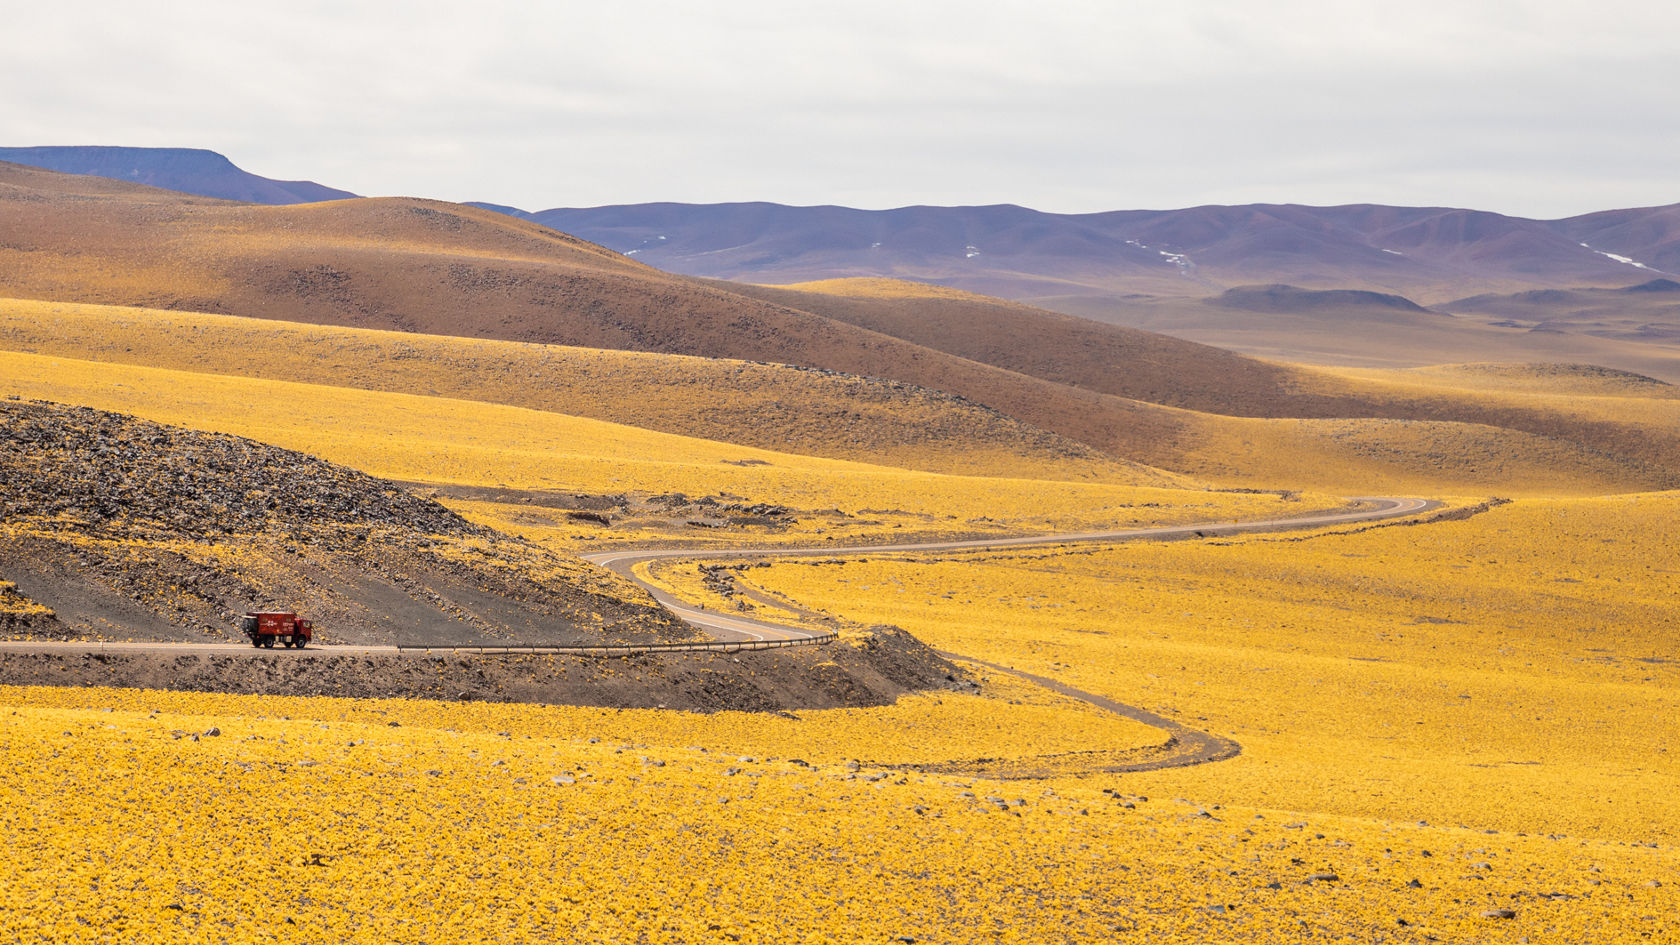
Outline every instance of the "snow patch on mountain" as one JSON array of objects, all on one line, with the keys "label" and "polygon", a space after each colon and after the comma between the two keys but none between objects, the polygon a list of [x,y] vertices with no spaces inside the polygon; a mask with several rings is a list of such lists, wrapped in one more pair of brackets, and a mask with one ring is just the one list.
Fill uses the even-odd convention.
[{"label": "snow patch on mountain", "polygon": [[1658,271],[1645,264],[1628,257],[1594,248],[1582,241],[1579,245],[1612,260],[1623,264],[1650,271]]}]

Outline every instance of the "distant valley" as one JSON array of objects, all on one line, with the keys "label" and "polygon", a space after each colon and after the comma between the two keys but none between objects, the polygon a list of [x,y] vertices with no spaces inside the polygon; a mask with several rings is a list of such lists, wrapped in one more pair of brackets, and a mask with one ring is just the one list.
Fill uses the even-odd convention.
[{"label": "distant valley", "polygon": [[[937,471],[971,468],[978,437],[1013,465],[1060,466],[1083,476],[1092,463],[1143,464],[1145,477],[1186,475],[1234,486],[1288,481],[1335,489],[1346,471],[1376,460],[1399,487],[1424,466],[1469,490],[1569,478],[1627,489],[1668,488],[1680,481],[1680,442],[1671,429],[1627,416],[1617,403],[1585,413],[1575,402],[1514,401],[1416,379],[1364,379],[1234,354],[1226,348],[913,281],[827,279],[798,286],[766,286],[677,275],[533,222],[470,206],[407,198],[370,198],[283,206],[232,203],[99,178],[0,164],[0,278],[7,296],[62,305],[70,302],[686,358],[760,362],[825,372],[822,385],[798,374],[767,374],[746,385],[745,368],[704,369],[691,362],[616,364],[580,385],[552,356],[522,348],[495,361],[439,374],[427,389],[438,393],[844,460],[863,457]],[[1586,362],[1668,382],[1680,380],[1675,347],[1661,342],[1499,326],[1511,313],[1457,318],[1370,290],[1230,289],[1212,299],[1134,299],[1176,332],[1202,327],[1216,340],[1244,330],[1281,360],[1302,361],[1308,342],[1344,347],[1343,368],[1427,365],[1470,361]],[[268,370],[229,366],[196,326],[181,341],[142,355],[146,342],[116,322],[88,328],[85,340],[71,341],[67,310],[46,320],[37,307],[21,306],[7,330],[16,345],[44,354],[83,357],[92,343],[111,359],[228,373]],[[361,383],[367,364],[334,351],[320,380],[407,391],[413,369]],[[1498,461],[1437,468],[1433,456],[1471,452]],[[1669,293],[1628,292],[1643,305],[1662,305]],[[1097,451],[1078,473],[1059,459]],[[326,362],[307,360],[298,370],[320,371]]]},{"label": "distant valley", "polygon": [[[1314,363],[1405,366],[1463,360],[1585,361],[1680,381],[1680,293],[1667,290],[1680,279],[1680,205],[1603,212],[1548,222],[1466,209],[1347,206],[1258,205],[1056,215],[1018,207],[910,207],[880,211],[754,203],[698,205],[658,203],[529,212],[498,203],[472,205],[582,238],[665,272],[743,283],[784,285],[849,278],[894,278],[962,289],[1108,323],[1144,329],[1263,357]],[[0,160],[139,183],[191,194],[273,206],[339,200],[355,195],[313,182],[272,180],[245,172],[215,152],[188,149],[62,147],[0,149]]]}]

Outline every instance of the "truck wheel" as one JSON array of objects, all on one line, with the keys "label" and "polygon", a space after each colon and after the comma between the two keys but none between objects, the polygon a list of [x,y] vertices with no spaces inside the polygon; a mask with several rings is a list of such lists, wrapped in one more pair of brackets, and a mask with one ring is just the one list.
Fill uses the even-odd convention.
[{"label": "truck wheel", "polygon": [[257,636],[250,637],[253,647],[261,648],[262,644],[262,638]]},{"label": "truck wheel", "polygon": [[308,642],[307,638],[298,637],[296,641],[296,646],[299,650],[305,648]]},{"label": "truck wheel", "polygon": [[267,636],[262,639],[264,640],[263,644],[265,648],[273,649],[275,638],[274,636]]}]

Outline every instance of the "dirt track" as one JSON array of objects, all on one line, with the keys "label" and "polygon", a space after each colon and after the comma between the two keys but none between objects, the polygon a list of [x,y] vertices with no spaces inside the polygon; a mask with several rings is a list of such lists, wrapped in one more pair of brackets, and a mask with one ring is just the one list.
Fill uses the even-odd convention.
[{"label": "dirt track", "polygon": [[[960,654],[936,653],[892,628],[878,628],[889,656],[858,654],[835,672],[815,673],[795,652],[832,641],[834,634],[708,611],[670,596],[633,572],[635,564],[656,559],[720,559],[913,553],[1216,536],[1375,521],[1429,511],[1440,504],[1420,499],[1355,499],[1369,508],[1257,522],[1232,522],[1072,534],[870,546],[748,550],[654,549],[595,553],[584,557],[641,585],[680,618],[715,637],[712,641],[680,643],[669,652],[617,647],[572,648],[317,646],[301,651],[279,651],[229,644],[0,642],[9,684],[129,685],[293,694],[417,696],[446,699],[482,699],[626,706],[640,704],[641,688],[602,686],[603,655],[626,658],[670,687],[662,707],[708,710],[721,708],[769,710],[883,703],[941,677],[943,660],[966,663],[1019,677],[1098,708],[1161,729],[1169,737],[1155,749],[1120,763],[1093,762],[1085,771],[1117,773],[1192,765],[1234,758],[1242,749],[1233,741],[1047,678]],[[739,664],[743,658],[758,663],[764,687],[731,685],[741,672],[707,673],[720,659]],[[405,686],[429,672],[426,691],[408,691]],[[1026,768],[1000,777],[1029,777],[1034,759],[1023,759]],[[810,690],[796,699],[778,688],[789,685]],[[268,666],[261,679],[240,667]],[[944,681],[960,687],[963,681],[945,674]]]},{"label": "dirt track", "polygon": [[[833,634],[708,612],[676,599],[635,573],[635,565],[648,561],[673,558],[698,559],[833,556],[970,550],[1218,536],[1250,532],[1267,532],[1389,519],[1434,510],[1440,502],[1413,498],[1360,498],[1351,500],[1372,506],[1366,509],[1255,522],[1235,522],[1009,538],[867,546],[731,551],[660,549],[595,553],[583,557],[639,584],[686,621],[716,636],[757,641],[819,640]],[[1239,755],[1242,747],[1231,739],[1194,729],[1162,716],[1071,687],[1051,679],[957,653],[936,652],[942,658],[1013,675],[1111,713],[1160,729],[1170,736],[1163,744],[1141,758],[1117,764],[1096,763],[1084,769],[1093,773],[1119,773],[1165,769],[1225,760]],[[1025,759],[1026,772],[986,772],[993,777],[1031,777],[1032,759]],[[798,612],[804,609],[787,600],[768,601]]]},{"label": "dirt track", "polygon": [[676,598],[639,577],[634,570],[637,564],[662,559],[711,560],[780,557],[825,557],[977,550],[1086,543],[1106,543],[1222,536],[1252,532],[1269,532],[1389,519],[1429,511],[1441,503],[1414,498],[1363,497],[1349,501],[1371,504],[1371,508],[1251,522],[1225,522],[1105,531],[949,541],[858,546],[720,550],[667,548],[585,553],[582,557],[636,583],[683,620],[723,641],[756,640],[794,640],[827,636],[827,631],[813,631],[707,611]]}]

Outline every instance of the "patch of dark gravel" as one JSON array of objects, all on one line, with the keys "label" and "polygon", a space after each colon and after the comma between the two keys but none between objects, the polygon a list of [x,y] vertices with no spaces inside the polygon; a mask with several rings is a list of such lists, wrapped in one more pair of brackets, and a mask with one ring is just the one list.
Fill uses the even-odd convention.
[{"label": "patch of dark gravel", "polygon": [[407,491],[396,484],[300,453],[242,438],[167,426],[124,415],[34,401],[0,401],[0,516],[56,517],[67,527],[93,531],[115,528],[128,532],[147,527],[185,537],[204,537],[290,526],[365,525],[458,536],[490,534],[436,502]]}]

